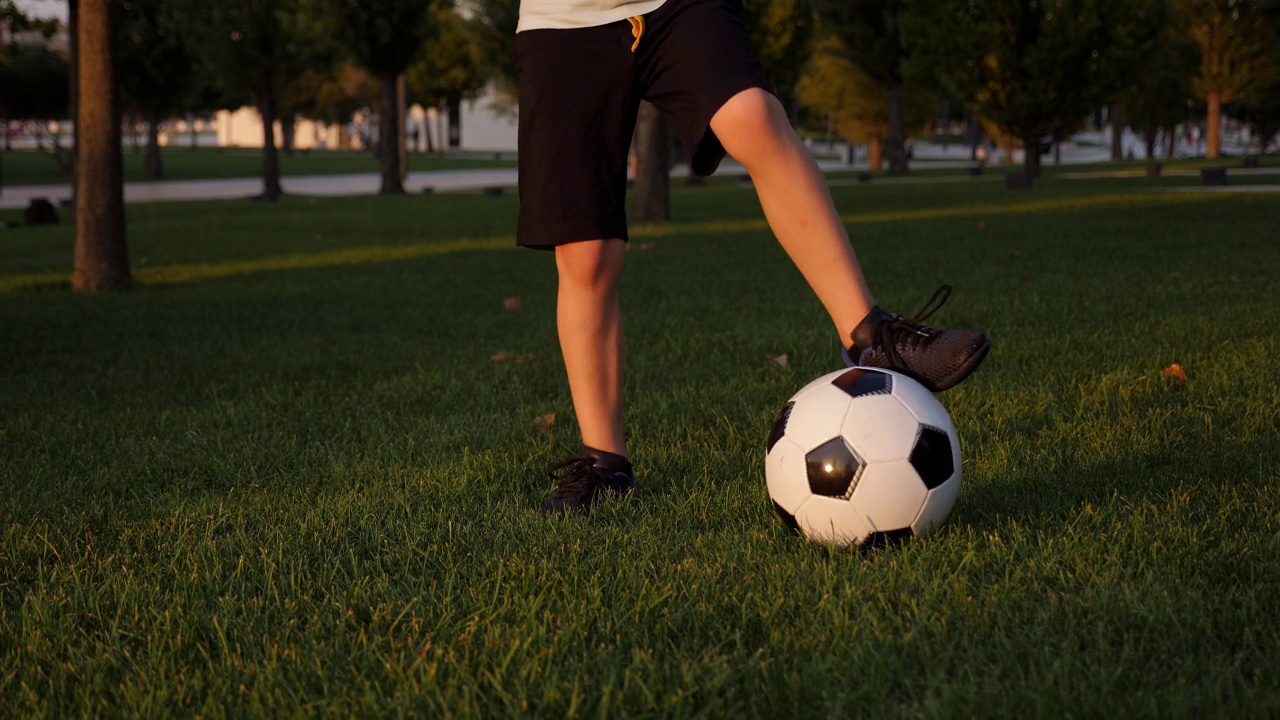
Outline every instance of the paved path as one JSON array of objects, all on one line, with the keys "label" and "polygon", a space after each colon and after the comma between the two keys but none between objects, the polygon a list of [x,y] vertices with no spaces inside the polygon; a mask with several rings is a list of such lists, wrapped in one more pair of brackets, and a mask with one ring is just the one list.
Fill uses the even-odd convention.
[{"label": "paved path", "polygon": [[[135,182],[126,183],[124,188],[125,202],[130,203],[194,200],[248,198],[262,193],[261,178],[233,179]],[[494,187],[513,188],[517,185],[517,170],[512,168],[410,172],[405,181],[406,193],[421,193],[429,188],[434,192],[473,191]],[[281,178],[286,194],[305,196],[344,196],[377,194],[381,178],[375,173],[359,174],[297,176]],[[41,185],[37,186],[8,186],[0,188],[0,209],[26,208],[33,198],[44,198],[56,204],[69,201],[71,193],[70,185]],[[927,168],[964,168],[972,164],[957,151],[952,159],[929,160]],[[822,161],[818,164],[828,173],[866,171],[865,162],[850,166],[838,161]],[[731,161],[725,161],[716,173],[722,176],[745,175],[745,168]],[[678,165],[673,176],[687,176],[688,169]],[[924,167],[926,163],[918,163],[915,167]]]},{"label": "paved path", "polygon": [[[240,178],[236,179],[137,182],[125,183],[124,194],[126,203],[192,200],[248,198],[262,193],[261,178]],[[516,172],[514,168],[409,173],[405,185],[407,192],[421,192],[428,187],[441,191],[473,190],[497,186],[516,186]],[[298,176],[281,178],[285,193],[308,196],[376,195],[381,180],[376,173],[362,174]],[[3,187],[0,191],[0,208],[25,208],[33,198],[45,198],[57,204],[72,197],[70,185]]]},{"label": "paved path", "polygon": [[[135,182],[125,184],[124,192],[127,203],[193,200],[250,198],[261,193],[262,186],[260,178],[237,179]],[[517,183],[516,168],[497,168],[442,171],[410,172],[404,186],[408,193],[419,193],[429,188],[435,192],[472,191],[493,187],[513,188]],[[283,177],[282,185],[286,193],[304,196],[344,196],[377,194],[380,182],[377,173]],[[26,208],[33,198],[45,198],[56,204],[69,201],[72,193],[69,185],[0,187],[0,209]],[[936,145],[924,145],[918,149],[913,168],[965,168],[971,165],[968,148],[957,144],[945,149]],[[1063,147],[1062,164],[1074,164],[1104,162],[1109,159],[1109,150],[1102,147],[1068,144]],[[850,166],[838,161],[819,161],[823,170],[830,173],[866,171],[865,162]],[[741,165],[727,160],[718,171],[719,175],[733,176],[746,174]],[[1233,168],[1229,174],[1273,174],[1280,171],[1274,168],[1251,170]],[[1124,170],[1077,175],[1082,178],[1088,176],[1116,176]],[[687,176],[687,168],[678,165],[672,175]],[[924,182],[925,178],[896,178],[903,182],[914,180]],[[840,180],[833,180],[832,185],[847,184]],[[1199,171],[1180,171],[1186,174],[1194,174]],[[1180,174],[1170,170],[1169,175]]]}]

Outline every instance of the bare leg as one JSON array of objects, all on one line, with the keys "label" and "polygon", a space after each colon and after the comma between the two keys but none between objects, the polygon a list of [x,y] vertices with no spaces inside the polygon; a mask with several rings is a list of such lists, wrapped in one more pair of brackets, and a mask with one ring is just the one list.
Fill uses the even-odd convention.
[{"label": "bare leg", "polygon": [[783,248],[809,284],[830,316],[846,347],[850,342],[851,332],[873,307],[874,302],[820,170],[792,128],[783,108],[773,95],[756,87],[734,95],[711,119],[711,128],[731,156],[746,167],[756,187],[767,221]]},{"label": "bare leg", "polygon": [[624,242],[618,238],[569,243],[555,248],[558,273],[557,320],[558,333],[576,415],[581,429],[583,443],[595,449],[626,456],[626,450],[623,430],[622,369],[625,346],[617,291],[623,263]]}]

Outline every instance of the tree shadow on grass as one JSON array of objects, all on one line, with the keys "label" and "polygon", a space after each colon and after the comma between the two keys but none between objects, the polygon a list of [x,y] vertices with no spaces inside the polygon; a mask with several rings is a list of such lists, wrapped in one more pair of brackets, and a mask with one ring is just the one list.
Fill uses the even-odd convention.
[{"label": "tree shadow on grass", "polygon": [[[1172,432],[1158,440],[1136,443],[1132,450],[1117,449],[1096,454],[1089,448],[1047,452],[1041,457],[1037,455],[1038,435],[1045,423],[1027,416],[1008,427],[1008,435],[1024,447],[1008,473],[968,476],[951,520],[981,533],[993,532],[1013,522],[1023,525],[1065,526],[1086,509],[1117,505],[1127,508],[1165,504],[1173,495],[1190,493],[1198,498],[1204,513],[1214,510],[1207,504],[1241,490],[1255,491],[1275,482],[1275,468],[1280,467],[1280,444],[1258,432],[1251,439],[1218,441],[1198,434],[1198,428],[1172,426]],[[1265,469],[1273,469],[1269,478]]]}]

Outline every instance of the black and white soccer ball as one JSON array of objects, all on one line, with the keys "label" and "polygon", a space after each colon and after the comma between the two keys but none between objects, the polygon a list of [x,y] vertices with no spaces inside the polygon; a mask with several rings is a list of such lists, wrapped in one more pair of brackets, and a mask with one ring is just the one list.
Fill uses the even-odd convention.
[{"label": "black and white soccer ball", "polygon": [[765,474],[769,493],[779,516],[795,531],[811,541],[838,546],[885,544],[906,538],[926,536],[946,522],[962,487],[960,442],[948,412],[927,388],[904,375],[881,369],[856,367],[826,374],[801,389],[786,403],[768,439]]}]

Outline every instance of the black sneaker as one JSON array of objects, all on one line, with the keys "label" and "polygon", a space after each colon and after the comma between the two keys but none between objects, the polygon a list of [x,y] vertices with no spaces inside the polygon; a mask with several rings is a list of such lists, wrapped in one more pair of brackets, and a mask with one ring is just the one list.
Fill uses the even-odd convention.
[{"label": "black sneaker", "polygon": [[843,351],[846,366],[867,366],[897,371],[915,379],[932,392],[941,392],[962,381],[978,367],[989,352],[991,342],[982,332],[930,328],[920,323],[945,303],[951,292],[950,285],[942,285],[919,314],[908,319],[874,307],[852,333],[853,346]]},{"label": "black sneaker", "polygon": [[549,476],[557,485],[542,506],[543,514],[566,514],[577,511],[586,512],[602,493],[610,493],[620,496],[628,494],[636,485],[631,465],[625,457],[583,446],[580,456],[553,465],[549,470]]}]

